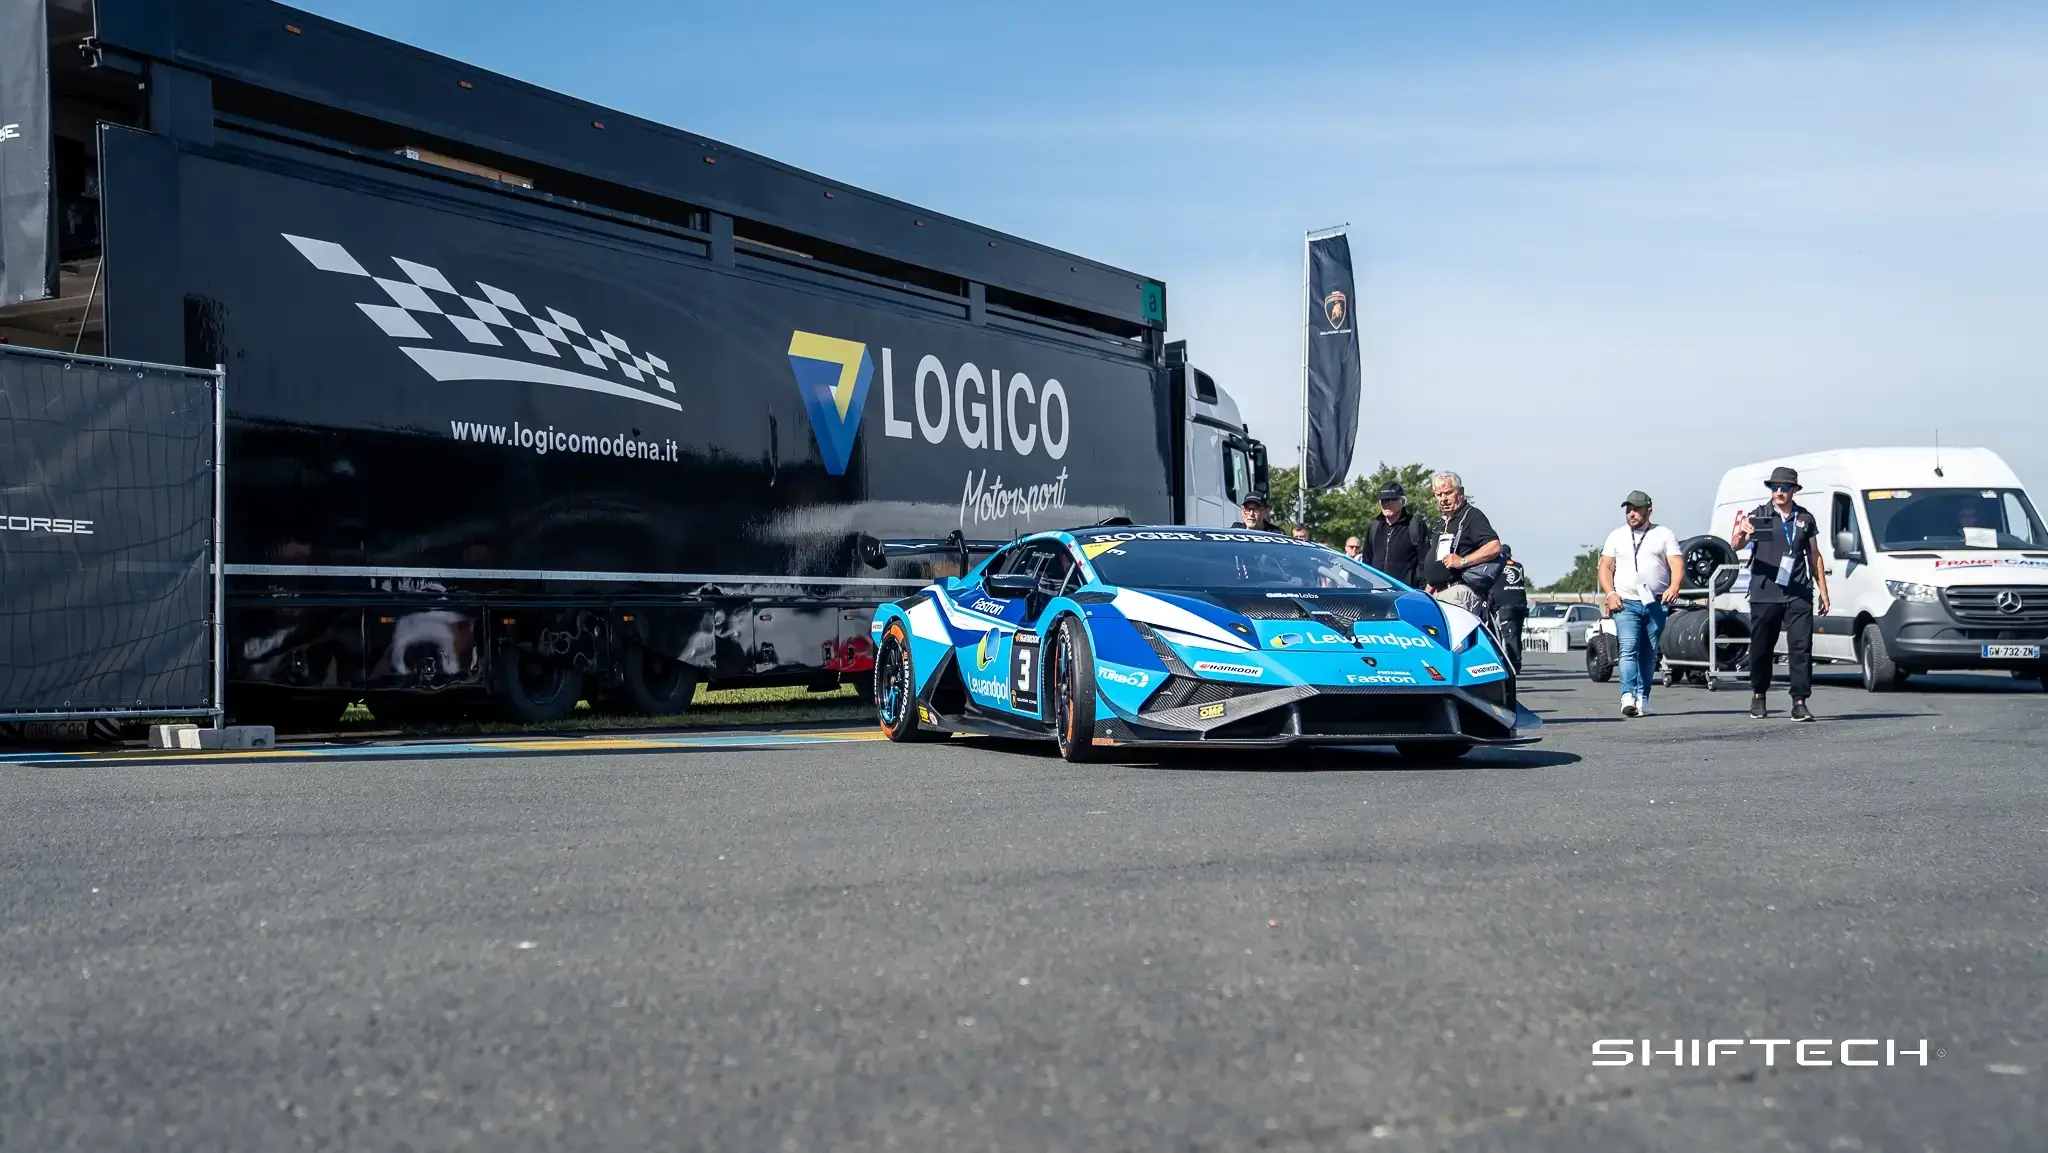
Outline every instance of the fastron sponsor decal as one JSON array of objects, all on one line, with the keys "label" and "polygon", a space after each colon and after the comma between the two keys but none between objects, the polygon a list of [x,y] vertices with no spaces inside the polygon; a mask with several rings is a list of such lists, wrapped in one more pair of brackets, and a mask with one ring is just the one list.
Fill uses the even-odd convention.
[{"label": "fastron sponsor decal", "polygon": [[1263,677],[1265,669],[1257,666],[1221,662],[1203,661],[1194,663],[1193,668],[1197,671],[1256,678]]},{"label": "fastron sponsor decal", "polygon": [[1389,670],[1368,674],[1346,674],[1347,683],[1355,685],[1413,685],[1419,683],[1413,673],[1395,670]]}]

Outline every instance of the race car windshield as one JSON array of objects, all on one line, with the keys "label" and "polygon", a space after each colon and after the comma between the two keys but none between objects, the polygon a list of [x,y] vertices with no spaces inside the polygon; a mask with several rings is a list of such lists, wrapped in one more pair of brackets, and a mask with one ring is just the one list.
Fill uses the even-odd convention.
[{"label": "race car windshield", "polygon": [[1104,582],[1125,587],[1202,590],[1240,589],[1335,588],[1379,592],[1397,591],[1399,586],[1376,572],[1326,548],[1287,541],[1229,540],[1220,535],[1188,540],[1145,539],[1118,541],[1083,541],[1083,547]]}]

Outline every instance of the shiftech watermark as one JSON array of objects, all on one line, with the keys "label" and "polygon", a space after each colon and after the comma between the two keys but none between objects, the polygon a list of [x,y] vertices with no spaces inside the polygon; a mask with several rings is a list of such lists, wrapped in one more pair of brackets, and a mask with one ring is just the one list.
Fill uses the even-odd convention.
[{"label": "shiftech watermark", "polygon": [[1893,1039],[1673,1039],[1665,1040],[1614,1038],[1593,1041],[1591,1048],[1591,1064],[1596,1067],[1652,1066],[1662,1063],[1675,1067],[1711,1067],[1755,1063],[1757,1051],[1761,1050],[1761,1064],[1768,1067],[1779,1065],[1781,1049],[1788,1056],[1784,1063],[1801,1067],[1863,1067],[1928,1066],[1930,1053],[1936,1058],[1945,1057],[1945,1049],[1931,1048],[1925,1038],[1910,1042]]}]

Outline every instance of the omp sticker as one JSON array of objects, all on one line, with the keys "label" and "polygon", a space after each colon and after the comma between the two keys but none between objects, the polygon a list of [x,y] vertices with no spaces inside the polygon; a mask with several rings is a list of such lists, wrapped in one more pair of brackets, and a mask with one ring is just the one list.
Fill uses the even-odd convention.
[{"label": "omp sticker", "polygon": [[1220,718],[1224,715],[1226,710],[1224,704],[1219,703],[1200,706],[1198,710],[1198,718],[1204,720]]}]

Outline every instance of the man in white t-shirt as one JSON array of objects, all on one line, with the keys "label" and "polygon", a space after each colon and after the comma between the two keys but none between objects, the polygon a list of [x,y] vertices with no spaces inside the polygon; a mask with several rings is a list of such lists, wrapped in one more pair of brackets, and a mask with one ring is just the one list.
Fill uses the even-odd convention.
[{"label": "man in white t-shirt", "polygon": [[1676,534],[1652,522],[1652,499],[1640,489],[1629,493],[1623,504],[1626,524],[1607,536],[1599,564],[1599,578],[1607,609],[1615,621],[1618,639],[1622,716],[1629,717],[1649,714],[1650,679],[1657,665],[1661,636],[1670,606],[1676,601],[1683,582],[1684,563]]}]

